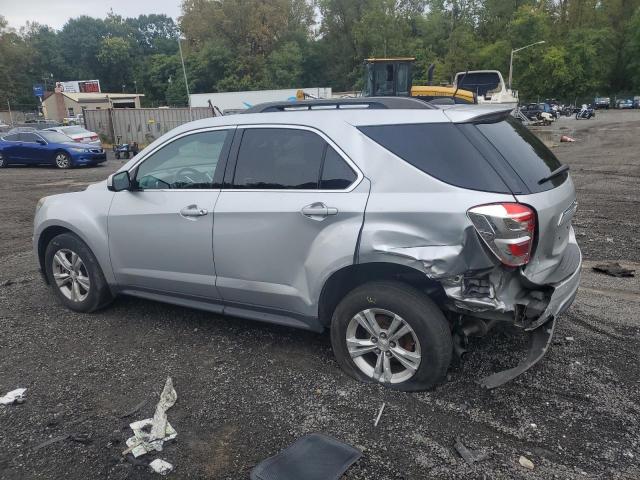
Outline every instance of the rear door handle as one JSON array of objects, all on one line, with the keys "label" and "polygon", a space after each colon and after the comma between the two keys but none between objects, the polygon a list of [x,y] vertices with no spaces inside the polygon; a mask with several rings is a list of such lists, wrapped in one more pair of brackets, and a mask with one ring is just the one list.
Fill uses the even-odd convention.
[{"label": "rear door handle", "polygon": [[198,207],[198,206],[194,204],[185,207],[180,210],[180,214],[184,217],[195,217],[204,216],[208,214],[208,210],[203,208]]},{"label": "rear door handle", "polygon": [[312,219],[317,220],[321,220],[325,218],[330,215],[335,215],[338,213],[338,209],[334,207],[329,207],[321,202],[316,202],[306,206],[301,209],[301,213],[305,216]]}]

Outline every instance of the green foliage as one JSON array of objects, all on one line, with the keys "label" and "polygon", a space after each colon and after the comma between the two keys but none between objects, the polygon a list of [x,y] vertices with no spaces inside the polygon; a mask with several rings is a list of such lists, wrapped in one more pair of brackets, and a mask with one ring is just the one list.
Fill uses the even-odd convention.
[{"label": "green foliage", "polygon": [[47,80],[100,79],[104,91],[137,91],[145,94],[144,105],[187,105],[186,91],[178,47],[180,34],[191,93],[257,89],[331,86],[335,92],[362,88],[363,59],[374,56],[415,56],[414,84],[425,83],[428,65],[435,63],[435,83],[449,83],[456,72],[471,69],[499,69],[508,78],[510,50],[542,40],[546,43],[515,53],[513,61],[513,84],[523,100],[556,96],[569,101],[623,91],[640,93],[640,0],[226,0],[183,0],[179,27],[169,16],[152,14],[126,19],[112,12],[104,20],[83,16],[69,20],[59,32],[33,23],[15,32],[0,16],[0,102],[35,103],[30,85]]}]

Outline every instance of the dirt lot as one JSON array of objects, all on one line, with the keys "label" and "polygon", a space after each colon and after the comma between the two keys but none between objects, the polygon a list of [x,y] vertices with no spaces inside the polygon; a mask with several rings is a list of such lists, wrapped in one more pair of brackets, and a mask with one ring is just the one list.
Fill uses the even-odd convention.
[{"label": "dirt lot", "polygon": [[[345,474],[344,479],[571,478],[640,479],[640,278],[616,279],[592,272],[591,267],[601,260],[617,260],[640,271],[640,168],[640,111],[599,112],[595,120],[564,119],[539,134],[571,168],[580,204],[574,224],[585,259],[582,285],[573,308],[560,319],[554,346],[544,360],[532,370],[499,390],[484,392],[473,381],[480,376],[516,363],[519,354],[506,332],[497,332],[489,339],[475,342],[467,361],[450,369],[449,382],[430,393],[404,394],[356,382],[342,374],[332,356],[329,337],[129,298],[120,298],[108,309],[93,315],[74,314],[61,307],[39,277],[30,244],[34,206],[39,197],[82,188],[114,171],[122,162],[110,159],[104,167],[63,171],[47,168],[10,168],[0,172],[0,394],[18,387],[28,387],[26,404],[0,408],[0,479],[140,479],[158,476],[123,460],[124,441],[130,434],[128,422],[150,416],[167,375],[172,375],[179,399],[168,416],[179,436],[157,456],[177,465],[170,478],[246,479],[252,466],[309,432],[324,432],[363,449],[363,457]],[[470,467],[452,449],[457,436],[470,448],[487,450],[489,458]],[[35,446],[65,434],[90,434],[88,445],[67,438],[36,450]],[[147,398],[149,403],[129,419],[119,417]],[[523,454],[535,463],[534,471],[525,470],[517,461]],[[383,401],[387,407],[377,428],[372,423]],[[560,133],[575,136],[577,143],[559,143]]]}]

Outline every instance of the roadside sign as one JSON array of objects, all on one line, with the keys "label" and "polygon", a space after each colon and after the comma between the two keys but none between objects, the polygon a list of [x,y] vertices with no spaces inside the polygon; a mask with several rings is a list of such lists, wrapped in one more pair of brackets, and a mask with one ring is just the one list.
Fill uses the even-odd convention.
[{"label": "roadside sign", "polygon": [[34,96],[39,97],[43,97],[44,93],[44,90],[43,85],[39,84],[35,84],[37,85],[33,85],[33,92]]}]

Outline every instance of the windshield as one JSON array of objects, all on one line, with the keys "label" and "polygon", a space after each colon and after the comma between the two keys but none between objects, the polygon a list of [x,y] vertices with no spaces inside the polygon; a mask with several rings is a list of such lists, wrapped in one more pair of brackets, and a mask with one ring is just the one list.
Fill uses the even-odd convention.
[{"label": "windshield", "polygon": [[69,137],[61,133],[50,131],[40,131],[39,133],[47,142],[52,143],[68,143],[74,141]]},{"label": "windshield", "polygon": [[88,132],[87,130],[81,127],[75,126],[70,126],[72,127],[67,127],[62,129],[63,131],[66,135],[79,134],[83,134]]},{"label": "windshield", "polygon": [[479,96],[483,96],[488,92],[497,89],[500,84],[500,79],[497,73],[493,72],[469,72],[468,74],[462,73],[457,73],[457,86],[462,89],[474,92]]}]

